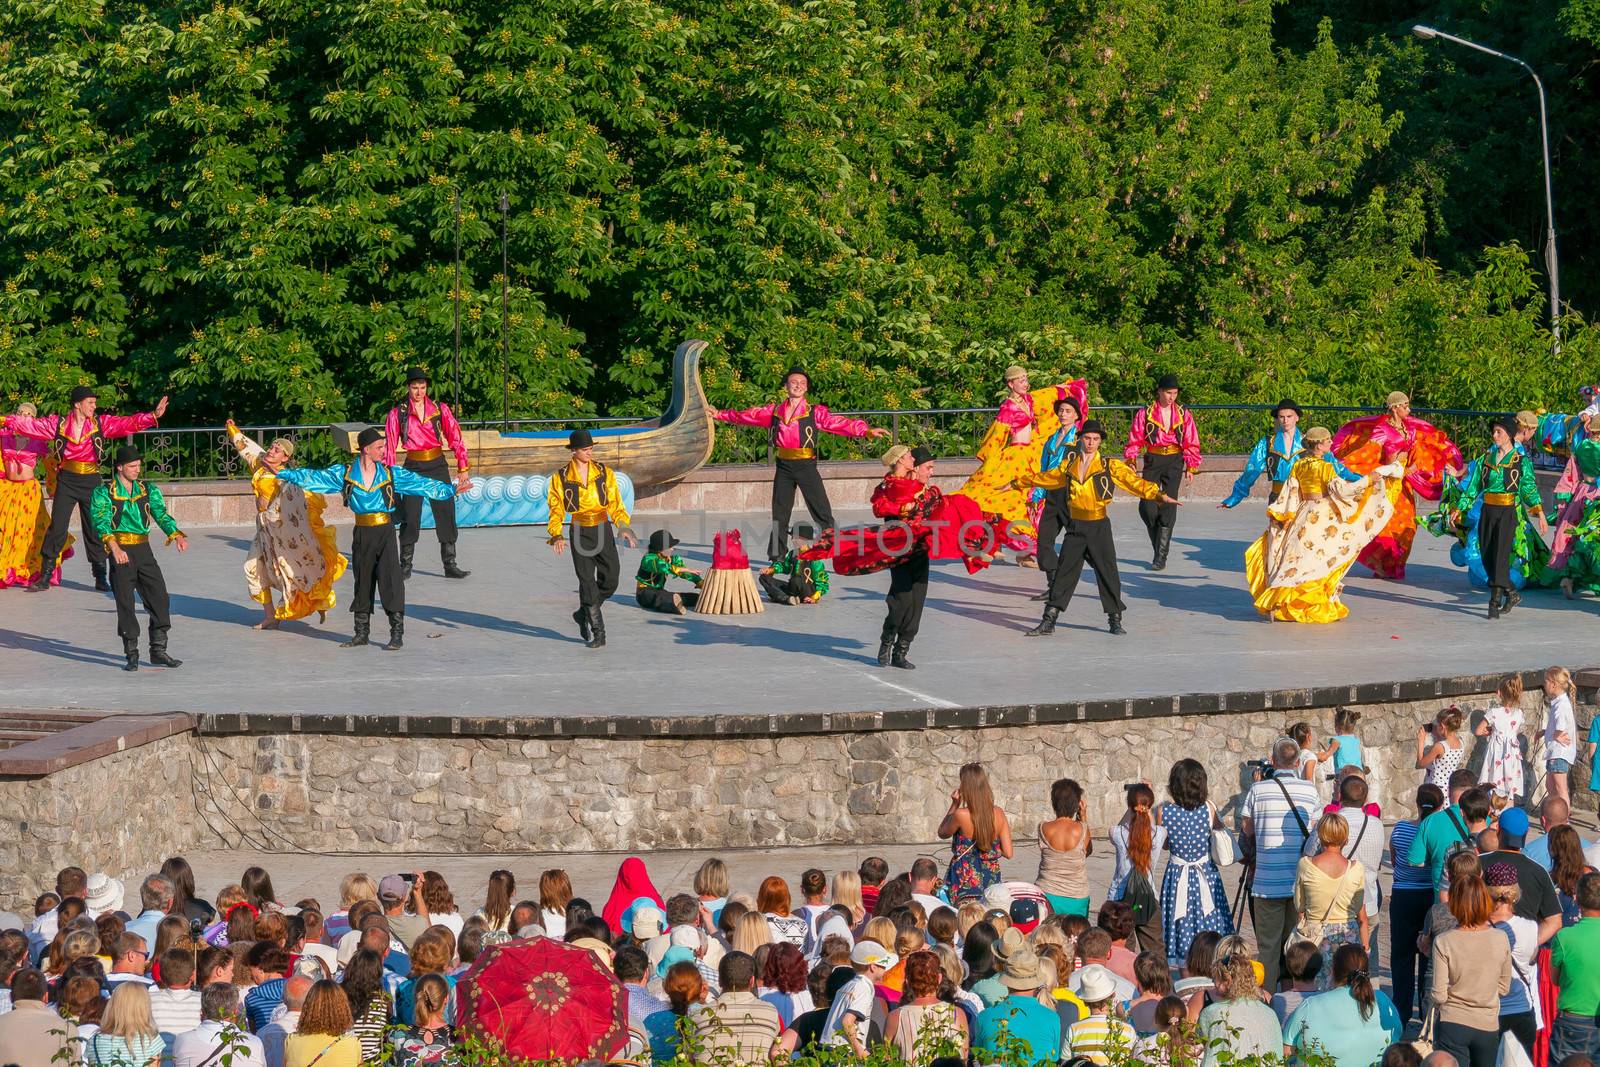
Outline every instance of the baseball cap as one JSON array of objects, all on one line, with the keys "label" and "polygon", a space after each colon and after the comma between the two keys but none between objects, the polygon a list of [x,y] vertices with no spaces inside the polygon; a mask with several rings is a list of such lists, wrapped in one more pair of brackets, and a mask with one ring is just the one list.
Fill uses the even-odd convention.
[{"label": "baseball cap", "polygon": [[1029,933],[1040,923],[1040,909],[1037,901],[1027,898],[1020,898],[1013,901],[1010,907],[1010,917],[1013,925],[1023,933]]},{"label": "baseball cap", "polygon": [[1507,807],[1499,816],[1498,827],[1503,845],[1521,848],[1525,842],[1531,822],[1525,810],[1515,807]]},{"label": "baseball cap", "polygon": [[394,901],[402,901],[408,898],[411,892],[411,885],[401,875],[386,875],[379,882],[379,898]]},{"label": "baseball cap", "polygon": [[864,940],[857,943],[852,950],[851,959],[853,963],[860,966],[875,965],[890,969],[898,963],[898,956],[893,952],[870,940]]}]

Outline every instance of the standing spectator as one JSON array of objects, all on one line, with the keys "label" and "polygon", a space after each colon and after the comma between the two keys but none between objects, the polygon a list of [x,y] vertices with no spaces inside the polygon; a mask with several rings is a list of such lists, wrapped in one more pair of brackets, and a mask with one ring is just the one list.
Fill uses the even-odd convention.
[{"label": "standing spectator", "polygon": [[1536,959],[1539,947],[1537,923],[1515,914],[1515,905],[1520,894],[1516,872],[1508,863],[1487,863],[1482,873],[1492,902],[1491,925],[1506,936],[1510,945],[1512,974],[1511,987],[1501,998],[1499,1008],[1499,1032],[1513,1034],[1532,1058],[1537,1031],[1534,1001],[1538,994]]},{"label": "standing spectator", "polygon": [[349,1000],[339,984],[329,980],[317,981],[308,993],[295,1033],[288,1036],[285,1045],[285,1067],[359,1067],[363,1059],[361,1042],[352,1031],[353,1023]]},{"label": "standing spectator", "polygon": [[1079,979],[1078,994],[1088,1012],[1087,1016],[1071,1024],[1065,1035],[1064,1050],[1076,1057],[1081,1057],[1096,1065],[1107,1065],[1133,1051],[1139,1042],[1135,1029],[1116,1015],[1118,991],[1113,974],[1101,965],[1091,964],[1082,968],[1074,977]]},{"label": "standing spectator", "polygon": [[1008,991],[1006,998],[984,1010],[977,1018],[971,1042],[977,1063],[994,1063],[1003,1049],[1002,1033],[1020,1044],[1025,1063],[1046,1067],[1052,1067],[1059,1059],[1063,1047],[1061,1021],[1057,1011],[1042,1004],[1037,995],[1045,982],[1038,958],[1031,949],[1021,948],[1007,958],[1002,980]]},{"label": "standing spectator", "polygon": [[1171,856],[1164,873],[1159,907],[1164,921],[1164,944],[1168,961],[1184,960],[1196,935],[1208,931],[1224,935],[1233,931],[1225,890],[1211,856],[1213,830],[1222,826],[1208,799],[1208,780],[1204,767],[1196,760],[1185,758],[1174,763],[1169,774],[1168,789],[1171,800],[1157,809],[1156,820],[1166,833]]},{"label": "standing spectator", "polygon": [[1520,705],[1523,694],[1522,675],[1516,674],[1501,680],[1497,692],[1499,704],[1487,710],[1474,732],[1477,737],[1487,739],[1486,753],[1479,782],[1492,793],[1508,798],[1514,807],[1523,793],[1524,767],[1521,734],[1526,722]]},{"label": "standing spectator", "polygon": [[769,1063],[771,1049],[782,1029],[777,1009],[756,997],[754,959],[746,953],[735,951],[725,955],[719,965],[719,984],[723,992],[701,1012],[694,1014],[694,1024],[702,1056],[709,1062],[725,1064],[729,1067],[752,1067]]},{"label": "standing spectator", "polygon": [[777,942],[767,956],[760,984],[769,991],[759,997],[778,1011],[782,1027],[788,1027],[798,1015],[813,1010],[814,1006],[809,989],[808,969],[803,954],[789,942]]},{"label": "standing spectator", "polygon": [[[1421,821],[1406,855],[1407,862],[1418,866],[1425,865],[1429,868],[1431,888],[1436,895],[1441,886],[1444,863],[1451,853],[1474,845],[1473,832],[1460,806],[1462,799],[1477,789],[1474,772],[1464,768],[1452,773],[1448,785],[1449,804]],[[1483,818],[1487,817],[1489,806],[1485,794],[1479,793],[1484,802],[1472,805],[1475,812],[1481,810]]]},{"label": "standing spectator", "polygon": [[418,880],[419,894],[425,906],[430,926],[443,926],[450,931],[452,938],[459,938],[465,923],[446,880],[438,871],[424,871]]},{"label": "standing spectator", "polygon": [[1416,741],[1416,768],[1425,771],[1425,782],[1447,789],[1453,776],[1461,767],[1465,750],[1458,732],[1463,722],[1463,715],[1454,704],[1438,712],[1431,724],[1419,728]]},{"label": "standing spectator", "polygon": [[539,923],[549,938],[562,939],[566,932],[566,911],[573,898],[573,889],[567,872],[563,869],[552,869],[542,872],[539,884]]},{"label": "standing spectator", "polygon": [[[1357,769],[1345,774],[1339,781],[1336,792],[1337,812],[1349,826],[1349,840],[1341,849],[1341,855],[1360,863],[1365,873],[1364,901],[1368,922],[1367,954],[1371,971],[1377,971],[1378,928],[1383,910],[1383,898],[1378,874],[1384,858],[1385,845],[1382,819],[1366,810],[1370,787],[1364,775]],[[1307,842],[1306,855],[1313,855],[1320,847]]]},{"label": "standing spectator", "polygon": [[1092,842],[1083,790],[1075,780],[1064,778],[1054,782],[1051,788],[1050,801],[1055,818],[1041,823],[1038,829],[1039,867],[1036,882],[1045,895],[1053,914],[1088,916],[1090,893],[1086,869],[1087,857],[1092,854]]},{"label": "standing spectator", "polygon": [[1462,1067],[1495,1067],[1500,1039],[1499,1010],[1500,999],[1510,990],[1512,973],[1510,944],[1504,934],[1489,925],[1493,902],[1481,877],[1459,877],[1450,885],[1448,907],[1458,925],[1433,939],[1430,984],[1432,999],[1438,1013],[1435,1029],[1436,1048],[1454,1055]]},{"label": "standing spectator", "polygon": [[1375,988],[1364,949],[1354,943],[1340,946],[1332,958],[1332,989],[1325,994],[1308,998],[1297,1007],[1283,1028],[1285,1059],[1315,1051],[1330,1057],[1335,1064],[1365,1067],[1381,1060],[1388,1045],[1401,1039],[1402,1030],[1397,1011],[1387,996]]},{"label": "standing spectator", "polygon": [[789,888],[785,880],[777,876],[768,876],[761,884],[757,897],[757,911],[764,917],[770,928],[772,942],[787,942],[797,948],[802,947],[805,942],[808,925],[803,917],[791,913],[791,898]]},{"label": "standing spectator", "polygon": [[1547,717],[1545,733],[1546,782],[1550,795],[1570,804],[1568,776],[1572,765],[1577,759],[1576,739],[1577,731],[1574,707],[1576,691],[1567,668],[1552,665],[1545,673],[1543,689],[1547,707]]},{"label": "standing spectator", "polygon": [[1390,853],[1393,864],[1392,893],[1390,903],[1391,970],[1395,1004],[1403,1027],[1409,1024],[1416,1001],[1415,992],[1426,984],[1428,959],[1418,953],[1416,944],[1423,922],[1435,896],[1427,864],[1412,864],[1407,858],[1421,822],[1443,805],[1443,791],[1425,783],[1416,792],[1417,819],[1397,821],[1390,836]]},{"label": "standing spectator", "polygon": [[1520,853],[1529,827],[1528,813],[1519,808],[1509,808],[1501,813],[1498,829],[1500,849],[1480,856],[1481,863],[1486,868],[1495,863],[1506,863],[1515,870],[1520,892],[1516,905],[1516,914],[1539,925],[1538,944],[1547,943],[1562,926],[1561,908],[1556,888],[1550,875],[1542,866]]},{"label": "standing spectator", "polygon": [[193,987],[195,972],[195,955],[191,949],[176,947],[167,950],[160,958],[160,979],[157,987],[150,992],[151,1014],[157,1029],[170,1049],[174,1037],[198,1026],[201,1020],[201,993]]},{"label": "standing spectator", "polygon": [[1127,787],[1125,793],[1127,810],[1109,832],[1115,855],[1113,875],[1106,899],[1126,902],[1133,908],[1139,951],[1165,954],[1160,907],[1154,888],[1153,861],[1165,843],[1166,828],[1155,825],[1153,813],[1155,799],[1153,790],[1147,783],[1139,782]]},{"label": "standing spectator", "polygon": [[961,768],[958,787],[951,795],[951,805],[937,828],[937,837],[951,839],[952,857],[946,872],[946,884],[951,899],[958,900],[963,896],[980,895],[1001,879],[1000,860],[1013,857],[1012,834],[1006,814],[995,802],[985,769],[978,763],[968,763]]},{"label": "standing spectator", "polygon": [[58,1067],[62,1063],[71,1063],[79,1040],[78,1029],[73,1022],[64,1019],[45,1003],[47,985],[45,975],[36,969],[26,968],[14,973],[11,983],[12,1009],[0,1016],[0,1063],[22,1067]]},{"label": "standing spectator", "polygon": [[1299,750],[1298,744],[1286,736],[1275,743],[1273,750],[1273,774],[1251,786],[1242,804],[1240,828],[1243,837],[1253,842],[1255,873],[1251,888],[1254,922],[1266,990],[1276,992],[1281,974],[1282,956],[1295,916],[1295,880],[1301,853],[1311,835],[1310,822],[1319,806],[1316,789],[1294,773]]},{"label": "standing spectator", "polygon": [[173,884],[161,874],[151,874],[140,886],[141,913],[125,925],[125,932],[136,934],[142,938],[147,946],[155,945],[157,926],[173,906]]},{"label": "standing spectator", "polygon": [[[1261,988],[1257,982],[1254,962],[1243,939],[1235,935],[1226,938],[1219,944],[1212,972],[1215,984],[1215,1000],[1201,1011],[1198,1021],[1199,1035],[1208,1043],[1202,1067],[1216,1067],[1219,1063],[1236,1062],[1247,1056],[1274,1056],[1282,1053],[1283,1039],[1282,1030],[1273,1011],[1261,998]],[[1292,764],[1282,769],[1293,773]],[[1284,762],[1294,758],[1291,751]]]},{"label": "standing spectator", "polygon": [[1316,827],[1320,850],[1314,857],[1303,856],[1299,859],[1293,891],[1298,923],[1292,937],[1317,944],[1324,961],[1324,973],[1330,973],[1333,953],[1339,945],[1354,943],[1364,945],[1368,942],[1368,919],[1364,899],[1367,873],[1359,862],[1345,857],[1343,850],[1349,841],[1349,824],[1337,812],[1322,815]]},{"label": "standing spectator", "polygon": [[268,1067],[284,1067],[284,1050],[288,1035],[296,1032],[305,1000],[314,982],[309,976],[295,975],[285,980],[283,1004],[284,1011],[262,1028],[258,1035],[262,1045]]},{"label": "standing spectator", "polygon": [[484,906],[475,914],[484,919],[490,931],[514,934],[509,925],[515,899],[516,886],[515,877],[509,870],[497,869],[489,877]]},{"label": "standing spectator", "polygon": [[[178,1036],[172,1047],[172,1067],[210,1067],[221,1062],[224,1055],[231,1055],[227,1067],[268,1067],[262,1041],[239,1028],[239,1000],[231,983],[218,982],[206,985],[201,994],[201,1008],[202,1020],[196,1028]],[[272,1067],[280,1067],[281,1061]]]},{"label": "standing spectator", "polygon": [[889,1013],[884,1036],[909,1066],[928,1067],[937,1056],[959,1056],[964,1062],[969,1048],[968,1027],[965,1013],[952,1002],[940,999],[938,995],[944,976],[938,957],[931,951],[916,951],[906,958],[904,991],[901,1003]]},{"label": "standing spectator", "polygon": [[[1570,825],[1571,809],[1569,802],[1548,794],[1540,805],[1540,819],[1544,835],[1529,842],[1523,853],[1549,870],[1552,865],[1548,836],[1557,826]],[[1579,834],[1580,847],[1589,866],[1600,868],[1600,847]],[[1600,792],[1600,782],[1592,784],[1591,791]],[[1595,753],[1591,751],[1588,758],[1593,761]],[[1597,732],[1593,724],[1590,731],[1592,735]],[[1600,723],[1600,715],[1595,720]]]},{"label": "standing spectator", "polygon": [[1550,1060],[1556,1064],[1573,1055],[1600,1056],[1600,1028],[1597,1024],[1597,1015],[1600,1011],[1600,945],[1600,874],[1588,873],[1579,880],[1577,896],[1581,917],[1577,923],[1560,931],[1552,942],[1550,962],[1559,991],[1556,1018],[1551,1029]]},{"label": "standing spectator", "polygon": [[1593,869],[1588,863],[1581,846],[1581,839],[1571,825],[1560,825],[1551,830],[1548,835],[1540,840],[1547,841],[1547,853],[1551,858],[1549,868],[1552,881],[1556,888],[1562,915],[1563,926],[1570,926],[1578,920],[1580,912],[1577,902],[1577,886],[1583,875]]},{"label": "standing spectator", "polygon": [[165,1047],[151,1017],[149,992],[145,985],[125,981],[114,990],[102,1014],[100,1030],[84,1045],[84,1060],[88,1067],[152,1067],[159,1062]]},{"label": "standing spectator", "polygon": [[445,1011],[451,992],[442,976],[429,973],[418,980],[415,996],[415,1018],[413,1023],[394,1033],[391,1039],[393,1053],[389,1063],[393,1067],[418,1067],[447,1063],[449,1050],[454,1046],[454,1034],[445,1021]]}]

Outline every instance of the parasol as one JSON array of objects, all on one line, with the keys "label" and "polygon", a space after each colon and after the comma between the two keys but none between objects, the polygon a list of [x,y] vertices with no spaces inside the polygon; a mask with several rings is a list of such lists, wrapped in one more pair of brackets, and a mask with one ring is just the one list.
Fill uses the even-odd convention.
[{"label": "parasol", "polygon": [[526,1060],[561,1060],[610,1059],[624,1051],[628,1040],[626,994],[620,983],[589,950],[541,936],[487,946],[458,984],[459,1022],[466,1032],[503,1049],[509,1056]]}]

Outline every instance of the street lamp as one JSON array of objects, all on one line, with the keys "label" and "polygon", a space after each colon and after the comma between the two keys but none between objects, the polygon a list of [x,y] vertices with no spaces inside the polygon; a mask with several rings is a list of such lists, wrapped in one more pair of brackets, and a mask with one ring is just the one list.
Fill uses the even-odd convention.
[{"label": "street lamp", "polygon": [[1440,39],[1519,65],[1533,79],[1538,95],[1543,153],[1545,194],[1547,205],[1547,227],[1545,255],[1550,294],[1550,326],[1553,338],[1554,355],[1559,356],[1561,352],[1559,278],[1545,91],[1541,80],[1531,66],[1521,59],[1431,27],[1419,24],[1412,27],[1413,34],[1419,38],[1430,41]]}]

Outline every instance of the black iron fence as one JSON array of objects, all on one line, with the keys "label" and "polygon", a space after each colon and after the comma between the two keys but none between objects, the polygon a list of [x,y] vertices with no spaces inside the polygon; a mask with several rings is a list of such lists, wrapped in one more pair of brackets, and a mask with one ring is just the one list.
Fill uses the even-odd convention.
[{"label": "black iron fence", "polygon": [[[136,435],[149,476],[172,480],[244,479],[249,474],[221,426],[152,429]],[[889,443],[922,444],[941,456],[971,455],[994,420],[995,408],[838,411],[890,430]],[[1271,428],[1271,405],[1191,405],[1206,454],[1245,453]],[[298,465],[335,463],[343,454],[325,425],[247,425],[240,428],[265,446],[280,436],[294,440]],[[1449,409],[1417,409],[1414,414],[1444,428],[1469,456],[1488,443],[1488,420],[1506,413]],[[719,425],[712,464],[767,463],[769,452],[767,435],[761,430]],[[615,418],[463,421],[465,429],[507,429],[520,432],[625,425],[638,420]],[[826,460],[855,460],[876,457],[887,447],[886,442],[822,435],[820,454]],[[1119,452],[1139,405],[1098,405],[1089,413],[1105,425],[1109,447]],[[1372,408],[1306,405],[1300,426],[1325,425],[1333,429],[1353,418],[1376,411]]]}]

